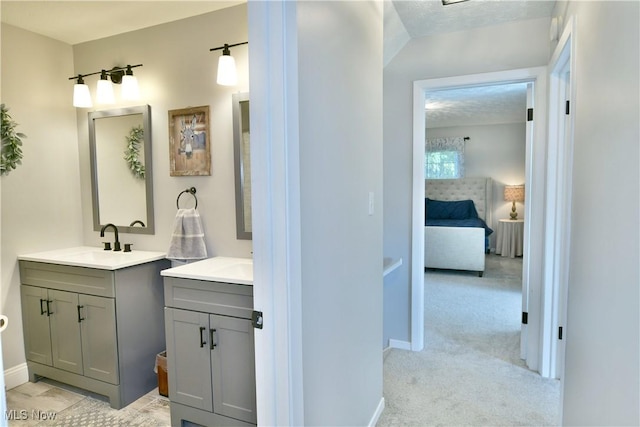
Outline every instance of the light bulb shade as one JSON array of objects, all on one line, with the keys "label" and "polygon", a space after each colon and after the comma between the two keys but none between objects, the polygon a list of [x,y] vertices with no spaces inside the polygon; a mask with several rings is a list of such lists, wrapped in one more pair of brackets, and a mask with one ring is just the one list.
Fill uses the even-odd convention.
[{"label": "light bulb shade", "polygon": [[122,79],[122,85],[121,92],[123,100],[139,100],[140,96],[138,83],[136,77],[132,75],[124,75]]},{"label": "light bulb shade", "polygon": [[88,108],[92,107],[92,102],[90,93],[89,88],[86,84],[81,84],[79,83],[74,85],[73,102],[73,107]]},{"label": "light bulb shade", "polygon": [[235,61],[231,55],[223,54],[219,59],[218,65],[217,78],[217,84],[225,86],[233,86],[237,84],[237,77]]},{"label": "light bulb shade", "polygon": [[100,79],[97,83],[97,90],[96,94],[97,102],[101,104],[115,104],[115,98],[114,94],[113,85],[109,80],[104,79]]}]

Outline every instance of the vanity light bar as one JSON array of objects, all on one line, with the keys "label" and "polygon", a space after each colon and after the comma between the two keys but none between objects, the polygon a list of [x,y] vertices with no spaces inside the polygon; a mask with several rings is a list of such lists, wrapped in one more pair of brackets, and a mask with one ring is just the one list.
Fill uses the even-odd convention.
[{"label": "vanity light bar", "polygon": [[103,103],[114,103],[112,96],[112,83],[119,84],[123,83],[123,98],[130,100],[135,100],[139,98],[139,92],[137,83],[137,79],[133,76],[132,68],[140,67],[144,64],[138,64],[136,65],[128,65],[124,67],[114,67],[108,70],[103,69],[99,71],[85,74],[78,74],[77,76],[69,77],[69,80],[76,80],[74,87],[73,105],[76,107],[87,108],[92,106],[92,103],[88,87],[84,82],[84,77],[101,74],[98,83],[98,102]]}]

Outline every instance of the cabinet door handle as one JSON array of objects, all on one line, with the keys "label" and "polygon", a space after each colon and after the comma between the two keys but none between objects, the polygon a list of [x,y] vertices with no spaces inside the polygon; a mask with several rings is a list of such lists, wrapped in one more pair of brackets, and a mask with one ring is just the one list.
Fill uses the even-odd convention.
[{"label": "cabinet door handle", "polygon": [[46,310],[47,316],[51,316],[49,315],[53,314],[55,313],[50,310],[50,303],[53,301],[47,299],[46,302]]},{"label": "cabinet door handle", "polygon": [[43,304],[45,301],[45,300],[41,298],[40,301],[41,316],[42,315],[43,315],[48,312],[46,311],[43,305]]},{"label": "cabinet door handle", "polygon": [[210,349],[214,350],[217,345],[217,338],[216,333],[217,333],[216,329],[210,329],[210,344],[211,342]]},{"label": "cabinet door handle", "polygon": [[203,348],[206,344],[206,338],[203,337],[203,332],[207,329],[204,327],[200,327],[199,330],[200,348]]},{"label": "cabinet door handle", "polygon": [[79,305],[77,306],[78,318],[78,322],[79,324],[82,320],[86,320],[85,319],[81,314],[81,309],[85,306]]}]

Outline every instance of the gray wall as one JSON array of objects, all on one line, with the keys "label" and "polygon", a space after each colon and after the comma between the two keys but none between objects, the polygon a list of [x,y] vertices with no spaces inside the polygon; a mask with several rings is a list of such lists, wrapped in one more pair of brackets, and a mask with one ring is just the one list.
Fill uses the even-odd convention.
[{"label": "gray wall", "polygon": [[550,19],[544,18],[421,38],[410,41],[384,69],[384,256],[402,257],[404,262],[401,268],[386,280],[384,291],[384,345],[390,339],[408,342],[410,338],[410,310],[411,234],[412,152],[413,82],[417,80],[539,66],[547,64],[549,56],[548,34]]},{"label": "gray wall", "polygon": [[[640,257],[638,226],[640,218],[639,134],[640,98],[639,76],[640,4],[636,2],[603,2],[571,2],[564,22],[571,16],[577,16],[577,43],[576,59],[575,146],[574,150],[572,230],[564,388],[564,425],[640,425],[640,361],[639,274],[638,261]],[[563,11],[564,3],[556,7]]]},{"label": "gray wall", "polygon": [[[301,231],[304,406],[304,425],[367,425],[382,397],[382,354],[380,346],[382,326],[382,86],[382,4],[374,2],[318,2],[298,2],[298,31]],[[375,210],[373,216],[368,214],[369,191],[375,195]]]},{"label": "gray wall", "polygon": [[[2,100],[10,109],[9,113],[19,125],[17,130],[28,136],[23,139],[23,163],[18,168],[0,179],[2,204],[1,243],[2,252],[1,257],[0,313],[9,316],[9,327],[2,333],[4,369],[13,373],[13,368],[25,362],[21,320],[19,279],[17,254],[82,244],[82,222],[75,108],[71,106],[72,85],[66,78],[73,75],[71,46],[2,23],[2,80],[1,84]],[[9,387],[13,385],[14,374],[8,374],[6,380]]]}]

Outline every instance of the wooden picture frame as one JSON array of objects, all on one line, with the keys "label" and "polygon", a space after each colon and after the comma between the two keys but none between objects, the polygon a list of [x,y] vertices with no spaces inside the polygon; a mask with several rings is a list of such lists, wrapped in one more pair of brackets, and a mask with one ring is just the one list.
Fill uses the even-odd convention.
[{"label": "wooden picture frame", "polygon": [[170,176],[204,176],[211,175],[210,133],[209,126],[209,106],[200,106],[168,111],[169,126]]}]

